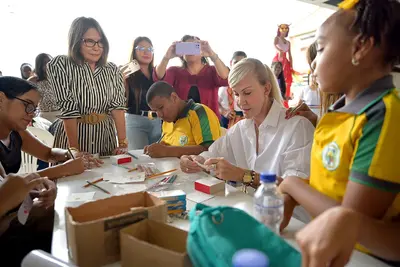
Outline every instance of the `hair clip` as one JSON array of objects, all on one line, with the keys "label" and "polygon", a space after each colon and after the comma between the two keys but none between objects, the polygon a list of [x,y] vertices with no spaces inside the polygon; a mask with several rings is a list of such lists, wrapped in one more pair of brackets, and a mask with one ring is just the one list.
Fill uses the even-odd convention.
[{"label": "hair clip", "polygon": [[352,9],[359,1],[360,0],[345,0],[341,2],[338,6],[340,8],[346,10]]}]

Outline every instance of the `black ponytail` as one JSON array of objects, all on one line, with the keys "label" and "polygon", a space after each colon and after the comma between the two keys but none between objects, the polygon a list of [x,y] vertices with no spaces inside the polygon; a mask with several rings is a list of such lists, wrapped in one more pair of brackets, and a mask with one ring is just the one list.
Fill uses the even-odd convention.
[{"label": "black ponytail", "polygon": [[384,62],[389,64],[396,65],[400,63],[400,2],[397,0],[360,0],[355,8],[357,13],[356,18],[352,26],[353,30],[358,31],[361,35],[362,40],[365,40],[371,37],[373,37],[375,41],[375,45],[378,46],[384,45],[383,51],[385,51]]}]

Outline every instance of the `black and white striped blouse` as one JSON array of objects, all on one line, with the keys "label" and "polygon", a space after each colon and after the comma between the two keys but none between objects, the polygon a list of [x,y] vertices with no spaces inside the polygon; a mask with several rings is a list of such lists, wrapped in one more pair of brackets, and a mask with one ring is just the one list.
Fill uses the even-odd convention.
[{"label": "black and white striped blouse", "polygon": [[[48,63],[47,75],[54,91],[56,102],[61,112],[61,119],[78,118],[82,115],[87,115],[92,113],[105,114],[109,114],[113,110],[126,108],[126,99],[122,73],[114,63],[108,63],[104,66],[98,67],[93,71],[87,63],[80,65],[76,64],[66,56],[57,56]],[[110,115],[106,120],[94,125],[78,123],[78,140],[81,150],[93,154],[100,153],[100,155],[110,155],[116,147],[116,131],[114,121]],[[55,135],[54,147],[68,148],[68,141],[65,132],[62,120],[57,120],[54,125]]]}]

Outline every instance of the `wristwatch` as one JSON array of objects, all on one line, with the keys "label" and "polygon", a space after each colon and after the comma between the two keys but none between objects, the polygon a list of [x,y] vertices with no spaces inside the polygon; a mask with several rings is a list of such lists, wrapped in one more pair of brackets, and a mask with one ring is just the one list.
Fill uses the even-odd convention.
[{"label": "wristwatch", "polygon": [[250,185],[252,182],[254,175],[253,176],[253,171],[249,170],[245,170],[244,173],[245,171],[243,178],[243,183],[247,185]]}]

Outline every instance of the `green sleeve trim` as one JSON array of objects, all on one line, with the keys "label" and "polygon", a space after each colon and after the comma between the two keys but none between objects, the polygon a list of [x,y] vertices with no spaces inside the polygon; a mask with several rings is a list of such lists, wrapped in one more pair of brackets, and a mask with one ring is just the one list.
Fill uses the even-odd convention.
[{"label": "green sleeve trim", "polygon": [[375,154],[375,151],[378,145],[382,130],[386,112],[386,108],[384,102],[382,101],[378,103],[365,113],[367,120],[362,130],[362,134],[358,142],[358,147],[353,161],[352,168],[353,169],[359,172],[365,173],[369,173],[369,169]]},{"label": "green sleeve trim", "polygon": [[351,171],[350,177],[349,180],[366,186],[378,189],[383,191],[395,193],[399,193],[400,191],[400,183],[396,183],[383,180],[373,177],[370,176],[366,174],[360,173],[355,171]]},{"label": "green sleeve trim", "polygon": [[195,111],[198,117],[202,134],[203,139],[203,143],[209,141],[214,141],[213,138],[211,130],[211,128],[208,116],[206,111],[204,107],[200,105],[195,109]]}]

